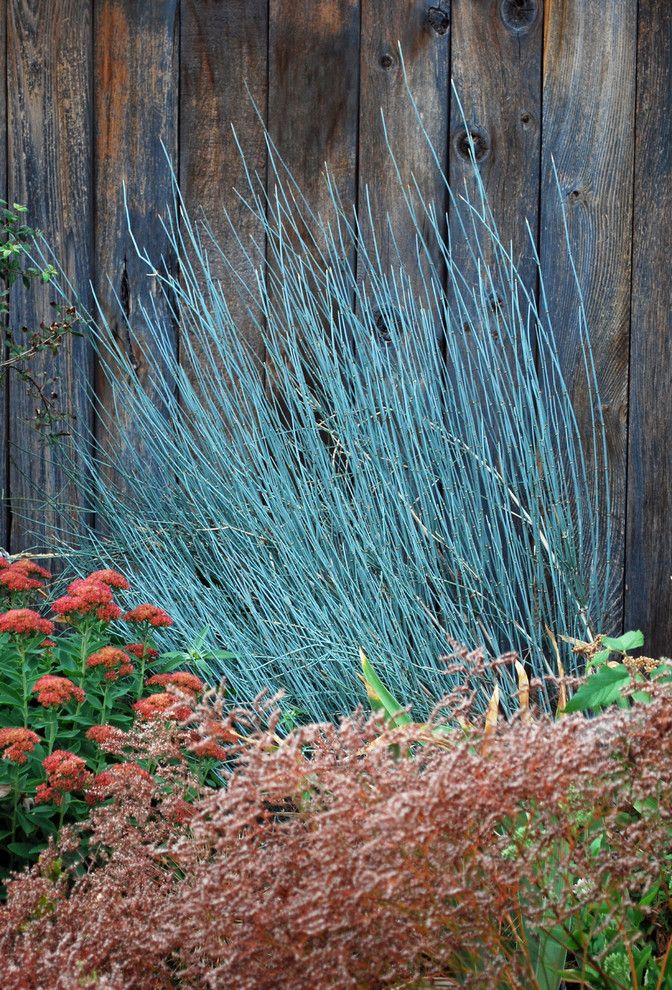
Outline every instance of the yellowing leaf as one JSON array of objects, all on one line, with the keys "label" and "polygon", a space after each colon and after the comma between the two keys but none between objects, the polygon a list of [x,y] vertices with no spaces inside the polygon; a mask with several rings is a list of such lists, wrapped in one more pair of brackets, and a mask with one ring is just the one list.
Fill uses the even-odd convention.
[{"label": "yellowing leaf", "polygon": [[516,659],[515,666],[517,675],[519,692],[518,693],[519,705],[523,722],[528,723],[532,720],[529,705],[529,679],[523,665]]}]

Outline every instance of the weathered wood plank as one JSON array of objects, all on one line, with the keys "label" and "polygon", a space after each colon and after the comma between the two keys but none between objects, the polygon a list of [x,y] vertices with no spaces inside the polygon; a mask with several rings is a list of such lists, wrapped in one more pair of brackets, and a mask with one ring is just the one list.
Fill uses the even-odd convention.
[{"label": "weathered wood plank", "polygon": [[[359,65],[359,0],[318,0],[307,7],[292,0],[270,0],[268,125],[269,131],[283,159],[299,184],[312,208],[329,218],[329,203],[323,179],[325,161],[346,206],[354,203],[356,192],[357,116]],[[273,186],[273,176],[269,174],[269,191]]]},{"label": "weathered wood plank", "polygon": [[[7,11],[8,91],[8,199],[29,205],[31,223],[42,228],[54,248],[69,278],[85,293],[91,270],[92,223],[91,182],[91,3],[86,0],[64,0],[56,5],[38,0],[9,0]],[[58,452],[32,424],[35,410],[26,386],[14,377],[10,384],[10,484],[12,512],[10,540],[13,550],[49,543],[54,525],[72,496],[58,464]],[[54,378],[59,405],[81,425],[89,418],[83,390],[92,370],[88,345],[81,339],[69,339],[54,357],[46,353],[32,360],[31,371],[44,379]],[[49,302],[54,293],[38,287],[27,291],[20,288],[12,294],[12,324],[32,326],[54,317]],[[44,515],[36,506],[45,499],[54,500]],[[54,426],[50,433],[69,428],[69,419]]]},{"label": "weathered wood plank", "polygon": [[[462,195],[465,187],[472,203],[479,204],[469,149],[468,131],[472,138],[480,174],[504,245],[512,244],[521,277],[528,288],[534,291],[536,284],[536,267],[526,225],[536,234],[538,218],[541,111],[541,64],[543,14],[540,0],[529,0],[524,4],[491,0],[474,4],[454,0],[452,10],[451,75],[462,109],[455,98],[451,99],[450,144],[450,184],[456,195]],[[449,216],[453,257],[462,275],[473,285],[478,285],[477,273],[461,232],[455,210],[450,209]],[[484,238],[487,260],[492,262],[490,246]]]},{"label": "weathered wood plank", "polygon": [[541,260],[563,368],[584,437],[590,436],[590,418],[577,335],[577,298],[564,241],[560,203],[551,165],[556,162],[569,228],[572,251],[584,297],[607,431],[614,538],[611,591],[614,604],[608,628],[617,630],[621,624],[624,540],[628,357],[630,314],[631,236],[637,11],[635,4],[605,4],[598,0],[575,3],[558,0],[546,3],[544,33]]},{"label": "weathered wood plank", "polygon": [[[153,296],[159,316],[163,315],[174,346],[176,335],[155,280],[148,278],[145,264],[138,259],[129,231],[122,190],[125,183],[128,215],[136,241],[157,263],[168,254],[165,235],[158,220],[171,201],[171,175],[166,153],[177,163],[179,10],[179,0],[101,0],[96,6],[95,31],[95,97],[96,119],[95,146],[95,226],[96,294],[112,333],[134,366],[140,383],[147,384],[149,371],[139,346],[131,341],[116,296],[140,341],[143,333],[139,306]],[[118,410],[118,429],[142,443],[141,430]],[[100,423],[98,439],[104,450],[116,449],[116,428],[104,429]],[[101,374],[97,374],[96,391],[104,406],[109,407],[112,389]]]},{"label": "weathered wood plank", "polygon": [[672,283],[670,279],[670,258],[672,254],[672,121],[672,6],[652,0],[640,0],[638,53],[631,340],[629,446],[625,626],[644,630],[648,655],[669,655],[672,648],[672,389]]},{"label": "weathered wood plank", "polygon": [[[243,165],[231,131],[233,125],[250,170],[264,176],[266,169],[266,152],[263,131],[252,101],[264,115],[267,103],[267,60],[268,0],[184,0],[181,11],[180,78],[180,185],[187,208],[194,219],[203,216],[238,273],[243,274],[249,265],[236,243],[223,212],[228,212],[243,243],[250,249],[252,238],[263,244],[263,230],[233,190],[245,194],[246,183]],[[214,253],[210,259],[212,274],[221,281],[240,333],[254,345],[258,343],[258,334],[235,290],[230,274]]]},{"label": "weathered wood plank", "polygon": [[[362,8],[359,186],[360,217],[365,227],[368,195],[383,267],[400,267],[412,271],[416,264],[415,232],[411,225],[394,166],[386,148],[381,112],[384,116],[390,143],[404,184],[409,185],[413,176],[417,182],[423,201],[435,204],[440,219],[445,211],[445,189],[430,151],[424,139],[406,88],[397,46],[400,41],[410,88],[432,143],[445,171],[448,128],[449,53],[449,26],[448,3],[435,3],[435,17],[430,17],[430,8],[424,0],[413,0],[405,4],[390,4],[384,0],[369,0]],[[427,235],[430,222],[425,218],[421,223],[423,237]],[[358,278],[365,278],[365,267],[359,259]],[[396,233],[398,252],[390,232],[390,228]]]},{"label": "weathered wood plank", "polygon": [[[9,396],[7,391],[6,374],[1,374],[0,379],[0,549],[7,549],[9,513],[9,498],[7,468],[7,460]],[[7,0],[0,0],[0,198],[7,200],[6,135],[7,122],[6,83],[6,34]],[[0,318],[0,329],[4,335],[5,321]]]}]

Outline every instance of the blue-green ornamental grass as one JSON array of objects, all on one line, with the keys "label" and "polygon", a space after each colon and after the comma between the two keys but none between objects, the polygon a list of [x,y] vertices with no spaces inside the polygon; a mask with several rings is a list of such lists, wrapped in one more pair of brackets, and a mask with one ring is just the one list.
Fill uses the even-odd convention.
[{"label": "blue-green ornamental grass", "polygon": [[[270,194],[251,172],[242,197],[266,236],[242,243],[232,222],[235,263],[205,225],[191,221],[177,192],[163,224],[178,270],[138,250],[160,292],[149,296],[132,322],[116,312],[149,370],[144,388],[128,356],[119,349],[102,312],[92,323],[92,336],[115,403],[97,412],[119,438],[114,451],[100,452],[89,435],[80,435],[77,485],[104,530],[62,535],[82,564],[105,559],[125,569],[136,588],[171,612],[181,639],[192,640],[207,626],[212,647],[235,653],[219,670],[242,700],[265,688],[284,688],[289,706],[314,719],[332,718],[366,697],[358,677],[361,646],[390,690],[420,713],[428,711],[449,687],[442,659],[453,639],[492,655],[517,649],[532,676],[558,672],[547,631],[584,640],[605,629],[609,603],[611,546],[605,438],[581,295],[577,286],[575,335],[586,405],[593,411],[592,432],[584,444],[561,371],[540,270],[539,303],[520,278],[512,249],[501,241],[474,161],[475,195],[450,190],[444,177],[450,211],[459,216],[475,274],[466,278],[453,262],[453,245],[443,236],[444,204],[423,202],[417,189],[399,184],[398,196],[407,208],[402,230],[382,231],[389,239],[415,237],[417,265],[383,264],[371,231],[367,196],[356,211],[342,204],[328,175],[329,220],[314,214],[268,138]],[[241,302],[265,347],[263,360],[241,334],[232,312]],[[503,707],[515,709],[516,677],[512,666],[497,673]],[[165,307],[179,330],[179,361],[174,352]],[[492,681],[482,683],[483,708],[493,691]],[[213,273],[214,264],[227,272],[226,287]],[[558,237],[570,260],[567,228]],[[565,669],[572,674],[579,660],[569,655]]]}]

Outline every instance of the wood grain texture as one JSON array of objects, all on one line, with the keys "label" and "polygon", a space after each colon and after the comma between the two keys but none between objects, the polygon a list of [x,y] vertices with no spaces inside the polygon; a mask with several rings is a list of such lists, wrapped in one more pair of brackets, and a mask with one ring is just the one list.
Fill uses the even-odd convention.
[{"label": "wood grain texture", "polygon": [[[281,155],[314,209],[328,219],[330,206],[323,178],[325,161],[346,206],[354,203],[356,194],[357,114],[359,75],[359,0],[316,0],[308,6],[289,0],[270,0],[268,129]],[[273,177],[269,174],[269,189],[273,184]]]},{"label": "wood grain texture", "polygon": [[[54,4],[31,0],[9,0],[7,5],[8,97],[8,199],[28,205],[30,223],[43,229],[68,277],[85,292],[91,270],[92,203],[91,198],[91,5],[87,0],[63,0]],[[50,446],[32,425],[34,405],[24,383],[14,377],[10,384],[10,488],[12,501],[11,542],[13,550],[50,543],[52,530],[73,495],[59,466],[59,446]],[[42,354],[30,363],[33,375],[54,380],[59,403],[81,427],[89,417],[84,392],[86,382],[91,380],[91,355],[84,339],[69,339],[55,356]],[[32,327],[54,316],[49,304],[53,291],[37,286],[27,291],[19,289],[12,293],[12,324]],[[51,503],[44,514],[39,506],[46,499]]]},{"label": "wood grain texture", "polygon": [[[266,151],[262,125],[257,117],[253,103],[265,114],[267,102],[267,62],[268,0],[183,0],[181,12],[180,79],[180,183],[186,206],[193,218],[204,217],[239,274],[252,274],[249,263],[236,243],[224,214],[228,212],[243,243],[250,249],[252,238],[263,245],[263,230],[233,190],[246,194],[246,181],[240,155],[231,130],[233,125],[251,171],[266,175]],[[220,280],[241,334],[259,349],[258,333],[235,289],[233,278],[213,252],[211,259],[212,273]]]},{"label": "wood grain texture", "polygon": [[670,655],[672,640],[672,380],[672,281],[669,274],[672,251],[672,46],[672,6],[652,0],[640,0],[639,25],[635,172],[629,449],[625,621],[626,627],[643,629],[647,651],[651,656]]},{"label": "wood grain texture", "polygon": [[[476,3],[452,0],[451,76],[459,101],[451,99],[450,144],[450,183],[457,196],[466,188],[470,201],[478,203],[467,134],[471,133],[481,175],[504,245],[512,244],[519,271],[527,287],[533,291],[536,286],[536,268],[525,221],[536,235],[538,222],[541,111],[541,67],[543,12],[541,0],[530,0],[524,5],[487,0]],[[474,285],[478,284],[475,267],[466,248],[454,210],[449,210],[453,256],[461,273]]]},{"label": "wood grain texture", "polygon": [[[590,419],[577,336],[577,298],[564,243],[560,207],[566,208],[572,251],[585,301],[608,438],[608,452],[614,539],[611,589],[614,602],[609,629],[619,629],[622,618],[626,458],[628,400],[627,394],[630,305],[631,239],[637,5],[567,0],[546,1],[544,32],[541,262],[563,368],[584,437],[590,437]],[[562,204],[556,188],[551,161],[557,165]]]},{"label": "wood grain texture", "polygon": [[[416,262],[415,234],[411,226],[395,169],[385,145],[381,111],[384,116],[391,146],[405,185],[410,185],[412,176],[417,181],[422,201],[435,204],[439,218],[445,214],[446,193],[431,153],[424,139],[405,84],[398,48],[400,42],[410,88],[431,141],[445,170],[448,127],[449,54],[450,33],[447,24],[433,26],[428,16],[429,4],[421,0],[391,4],[384,0],[367,0],[362,9],[359,183],[360,216],[364,216],[368,194],[383,266],[405,267],[412,270]],[[399,247],[397,252],[386,221],[388,216]],[[423,235],[427,234],[429,223],[426,219],[421,223]],[[365,269],[358,263],[358,278],[365,278]],[[447,10],[447,3],[434,5]]]},{"label": "wood grain texture", "polygon": [[[319,229],[320,221],[326,224],[333,222],[334,210],[328,191],[325,173],[327,169],[345,209],[350,215],[356,200],[360,22],[359,0],[317,0],[307,7],[292,0],[269,0],[269,68],[268,131],[278,153],[270,156],[267,180],[270,213],[273,208],[278,183],[277,166],[281,185],[293,194],[281,163],[286,166],[319,219],[313,220],[306,210],[291,209],[298,232],[282,233],[299,251],[313,254],[313,238],[321,248],[323,239]],[[284,310],[275,281],[278,269],[278,239],[271,234],[267,239],[267,284],[272,302],[281,318]],[[276,373],[268,361],[265,368],[267,390],[273,390]],[[354,272],[355,256],[352,248],[344,261]]]},{"label": "wood grain texture", "polygon": [[[6,374],[1,372],[0,377],[0,549],[8,549],[8,529],[10,504],[7,467],[9,396],[7,388]],[[0,0],[0,198],[7,200],[6,123],[7,119],[6,86],[6,34],[7,0]],[[6,321],[0,316],[0,331],[3,335],[3,354],[4,352],[4,336]]]},{"label": "wood grain texture", "polygon": [[[96,294],[113,336],[132,362],[140,382],[150,388],[147,365],[139,346],[130,339],[120,306],[140,341],[143,333],[140,305],[155,303],[159,319],[162,315],[172,344],[176,348],[176,333],[154,279],[148,277],[145,263],[139,260],[128,227],[129,220],[137,244],[158,264],[171,261],[160,221],[172,199],[169,159],[177,163],[179,0],[100,0],[96,5],[95,34],[95,98],[96,120],[95,143],[96,176],[95,281]],[[111,396],[110,384],[98,373],[96,391],[104,406],[109,407]],[[105,450],[116,448],[116,434],[99,424],[99,441]],[[119,415],[120,430],[141,444],[140,434],[120,410]],[[124,209],[124,184],[126,189],[128,220]]]}]

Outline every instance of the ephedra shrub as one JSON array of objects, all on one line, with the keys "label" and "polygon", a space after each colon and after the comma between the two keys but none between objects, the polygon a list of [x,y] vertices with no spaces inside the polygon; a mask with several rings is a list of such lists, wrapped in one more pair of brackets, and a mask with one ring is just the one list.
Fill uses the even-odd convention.
[{"label": "ephedra shrub", "polygon": [[[562,373],[545,295],[538,302],[518,270],[512,249],[500,240],[477,170],[465,200],[445,187],[451,215],[460,218],[471,274],[461,273],[444,233],[444,204],[428,203],[400,181],[398,196],[407,213],[401,231],[370,223],[365,196],[358,216],[342,203],[328,177],[329,219],[314,214],[269,140],[270,196],[250,172],[245,200],[261,236],[243,245],[232,221],[230,257],[203,226],[191,222],[179,199],[165,223],[169,252],[178,260],[177,270],[140,252],[156,290],[133,323],[119,310],[145,374],[143,382],[101,315],[93,332],[114,402],[98,411],[116,439],[96,460],[90,437],[83,437],[76,483],[102,528],[76,544],[87,559],[113,559],[145,594],[158,599],[187,641],[205,627],[240,659],[223,670],[238,697],[252,697],[266,685],[286,690],[290,704],[319,719],[351,710],[356,691],[358,647],[383,667],[393,694],[425,712],[447,687],[438,659],[450,638],[485,647],[491,656],[515,647],[536,676],[549,673],[547,629],[584,640],[596,629],[607,630],[610,545],[604,432],[579,291],[573,332],[579,357],[574,384],[593,420],[583,441]],[[377,242],[415,244],[414,264],[382,260]],[[263,344],[263,354],[240,333],[240,312]],[[179,328],[179,355],[170,340],[174,324]]]}]

